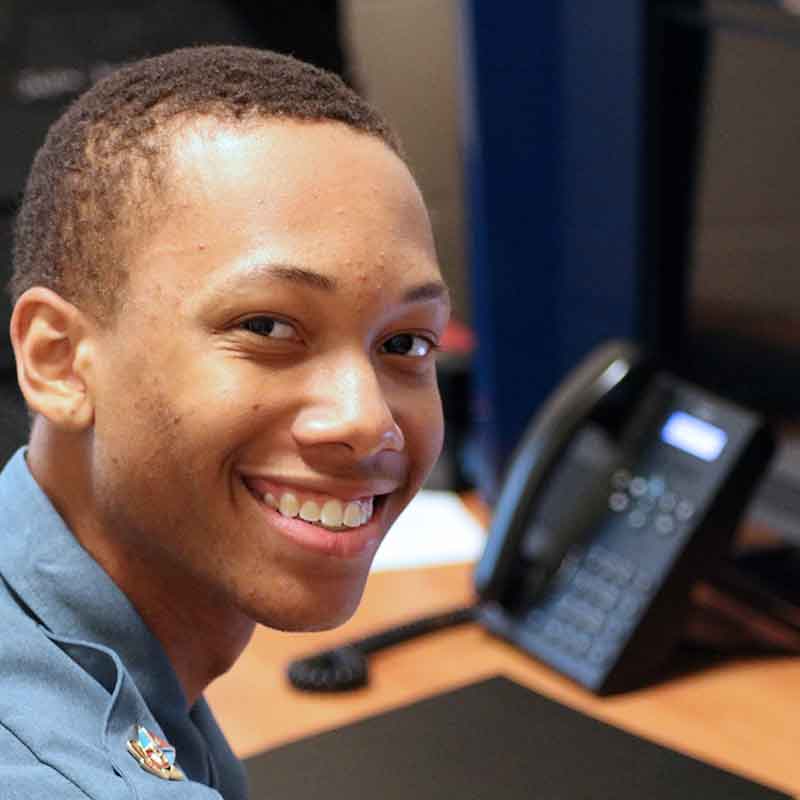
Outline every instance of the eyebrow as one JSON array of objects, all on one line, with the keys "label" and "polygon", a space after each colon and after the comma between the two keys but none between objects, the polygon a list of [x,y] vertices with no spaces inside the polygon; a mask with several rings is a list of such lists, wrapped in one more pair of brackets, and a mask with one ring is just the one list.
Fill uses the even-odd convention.
[{"label": "eyebrow", "polygon": [[331,293],[337,291],[338,283],[336,279],[308,269],[296,266],[284,264],[269,264],[260,268],[259,272],[263,271],[267,276],[305,285]]},{"label": "eyebrow", "polygon": [[403,295],[403,302],[417,302],[429,300],[438,300],[449,301],[449,291],[445,283],[438,281],[429,281],[406,290]]},{"label": "eyebrow", "polygon": [[[300,284],[329,293],[335,293],[339,287],[339,283],[337,279],[309,269],[295,265],[279,263],[261,264],[252,270],[249,277],[258,277],[283,280],[288,282]],[[401,301],[405,303],[420,302],[431,300],[442,300],[449,303],[449,289],[443,281],[428,281],[404,290]]]}]

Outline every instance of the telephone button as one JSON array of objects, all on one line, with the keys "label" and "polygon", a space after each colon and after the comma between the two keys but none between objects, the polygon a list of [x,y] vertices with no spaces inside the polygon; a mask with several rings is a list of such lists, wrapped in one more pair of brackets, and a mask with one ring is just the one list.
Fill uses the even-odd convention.
[{"label": "telephone button", "polygon": [[564,622],[551,618],[546,622],[543,632],[544,636],[554,644],[561,644],[569,634],[569,627]]},{"label": "telephone button", "polygon": [[637,498],[642,497],[648,492],[649,485],[647,480],[643,477],[637,476],[630,481],[629,487],[629,491],[632,496]]},{"label": "telephone button", "polygon": [[618,586],[624,586],[632,579],[636,571],[635,566],[626,559],[600,546],[595,546],[588,553],[584,562],[585,568],[595,575],[599,575],[607,581]]},{"label": "telephone button", "polygon": [[593,601],[598,608],[605,612],[609,611],[615,607],[619,599],[619,591],[610,585],[605,587],[598,588],[592,597]]},{"label": "telephone button", "polygon": [[584,572],[573,585],[578,595],[592,607],[604,612],[609,611],[615,607],[619,598],[619,591],[616,587],[604,580]]},{"label": "telephone button", "polygon": [[622,492],[613,492],[609,498],[609,508],[614,512],[619,513],[626,510],[629,505],[629,498],[627,494]]},{"label": "telephone button", "polygon": [[578,632],[572,632],[569,637],[564,640],[563,644],[565,650],[576,656],[583,656],[588,652],[592,645],[593,640],[589,635]]},{"label": "telephone button", "polygon": [[604,626],[606,619],[605,614],[588,603],[575,598],[564,597],[556,607],[556,613],[560,619],[571,624],[580,630],[590,633],[598,633]]},{"label": "telephone button", "polygon": [[607,583],[595,573],[590,572],[585,569],[581,569],[575,575],[572,586],[576,594],[583,597],[589,598],[604,590]]},{"label": "telephone button", "polygon": [[542,632],[544,639],[549,645],[566,654],[576,657],[584,657],[592,646],[593,641],[592,637],[569,624],[556,619],[550,619],[546,624]]},{"label": "telephone button", "polygon": [[628,516],[628,523],[632,528],[639,529],[643,528],[647,522],[647,514],[640,509],[634,508]]},{"label": "telephone button", "polygon": [[659,514],[655,521],[655,526],[657,533],[663,536],[668,536],[676,532],[676,524],[674,519],[671,515],[665,514]]},{"label": "telephone button", "polygon": [[693,515],[695,511],[694,505],[689,500],[681,500],[677,505],[675,512],[676,517],[683,522],[688,521]]}]

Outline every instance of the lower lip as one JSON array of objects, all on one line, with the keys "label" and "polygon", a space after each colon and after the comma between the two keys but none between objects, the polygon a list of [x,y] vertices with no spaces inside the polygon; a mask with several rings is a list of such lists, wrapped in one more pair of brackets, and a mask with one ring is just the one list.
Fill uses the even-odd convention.
[{"label": "lower lip", "polygon": [[298,517],[287,517],[269,506],[249,492],[267,519],[271,528],[275,529],[292,541],[305,549],[323,555],[344,559],[358,558],[368,552],[374,554],[382,538],[382,521],[385,504],[385,499],[378,503],[369,522],[356,528],[346,529],[340,532],[334,532],[306,522]]}]

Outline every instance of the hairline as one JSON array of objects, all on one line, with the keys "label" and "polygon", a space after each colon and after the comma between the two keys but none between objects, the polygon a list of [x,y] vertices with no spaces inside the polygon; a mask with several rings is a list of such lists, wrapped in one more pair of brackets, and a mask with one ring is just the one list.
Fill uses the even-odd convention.
[{"label": "hairline", "polygon": [[120,288],[127,282],[125,245],[129,247],[154,223],[157,208],[166,201],[177,132],[201,118],[211,118],[232,129],[258,124],[337,122],[381,141],[409,168],[400,140],[384,116],[334,74],[288,56],[266,50],[226,45],[212,45],[181,49],[124,65],[83,93],[53,124],[34,159],[14,226],[14,270],[8,286],[14,303],[28,287],[45,286],[97,317],[108,317],[119,305]]}]

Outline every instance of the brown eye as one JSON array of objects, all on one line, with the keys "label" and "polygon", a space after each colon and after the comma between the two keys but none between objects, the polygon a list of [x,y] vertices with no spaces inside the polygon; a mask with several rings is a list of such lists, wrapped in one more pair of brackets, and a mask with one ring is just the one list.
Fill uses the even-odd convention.
[{"label": "brown eye", "polygon": [[260,336],[279,339],[289,339],[298,337],[294,327],[288,323],[282,321],[268,316],[259,316],[243,320],[240,324],[243,329]]},{"label": "brown eye", "polygon": [[394,355],[400,355],[421,358],[426,356],[433,348],[433,343],[428,339],[418,335],[405,333],[392,336],[383,343],[382,348],[383,352]]}]

